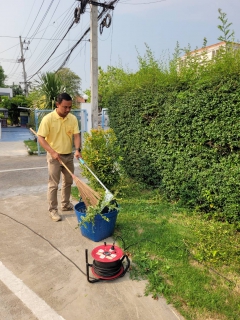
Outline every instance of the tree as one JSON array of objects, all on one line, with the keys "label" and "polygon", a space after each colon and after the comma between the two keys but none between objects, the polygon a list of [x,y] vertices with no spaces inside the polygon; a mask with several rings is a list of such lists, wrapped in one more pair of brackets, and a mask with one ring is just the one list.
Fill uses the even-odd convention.
[{"label": "tree", "polygon": [[74,102],[74,98],[79,95],[80,84],[81,80],[79,76],[78,76],[68,68],[64,68],[56,72],[48,72],[40,76],[36,83],[34,90],[38,92],[38,93],[34,95],[38,98],[34,103],[43,108],[48,109],[52,109],[55,104],[56,97],[62,92],[66,92],[72,96]]},{"label": "tree", "polygon": [[0,87],[5,87],[5,84],[4,83],[7,77],[4,73],[4,71],[1,65],[0,67]]},{"label": "tree", "polygon": [[10,119],[11,123],[11,125],[19,125],[20,109],[17,107],[22,106],[26,107],[27,105],[27,100],[25,96],[21,95],[18,95],[14,97],[10,99],[10,98],[6,96],[2,97],[1,106],[8,109],[8,118]]},{"label": "tree", "polygon": [[18,95],[24,95],[23,89],[22,89],[20,85],[13,85],[9,87],[12,88],[13,92],[13,97],[17,96]]},{"label": "tree", "polygon": [[39,80],[35,80],[37,84],[35,88],[39,93],[41,97],[41,102],[44,102],[45,108],[48,109],[53,109],[57,95],[62,92],[64,91],[63,83],[61,81],[57,74],[52,72],[48,72],[44,74],[42,74],[39,78]]},{"label": "tree", "polygon": [[227,16],[226,13],[222,12],[222,11],[220,8],[218,9],[219,15],[218,19],[221,21],[221,25],[218,25],[218,29],[223,33],[218,39],[218,40],[228,42],[232,41],[234,37],[234,31],[230,31],[229,27],[233,24],[232,23],[228,23],[228,19],[225,17]]},{"label": "tree", "polygon": [[[128,90],[128,82],[130,78],[130,74],[126,72],[120,67],[116,67],[108,66],[106,71],[104,71],[100,66],[98,69],[98,97],[99,109],[106,108],[108,104],[108,98],[111,96],[112,92],[116,89],[113,89],[117,87],[121,84],[126,84],[126,90]],[[86,94],[90,96],[90,92],[85,91]]]},{"label": "tree", "polygon": [[62,83],[64,90],[64,92],[66,92],[73,98],[74,98],[80,94],[81,84],[81,78],[73,72],[68,68],[63,68],[56,72],[56,74]]}]

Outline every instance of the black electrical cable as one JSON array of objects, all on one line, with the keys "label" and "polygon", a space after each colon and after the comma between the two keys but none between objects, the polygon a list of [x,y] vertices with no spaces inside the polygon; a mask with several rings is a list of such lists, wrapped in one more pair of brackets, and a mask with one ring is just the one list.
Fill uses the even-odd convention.
[{"label": "black electrical cable", "polygon": [[98,275],[102,277],[111,277],[115,276],[120,272],[122,268],[122,264],[121,260],[120,260],[113,262],[104,263],[94,260],[93,261],[93,266],[94,272]]},{"label": "black electrical cable", "polygon": [[[130,261],[129,259],[125,254],[121,259],[115,262],[111,263],[108,264],[109,268],[106,268],[106,264],[99,262],[94,260],[92,265],[94,270],[96,274],[103,278],[97,279],[100,280],[109,280],[104,278],[105,277],[113,277],[118,274],[121,270],[122,268],[123,272],[117,277],[123,277],[126,273],[130,266]],[[0,214],[5,216],[11,219],[17,223],[22,225],[41,238],[47,242],[64,257],[76,267],[83,275],[87,276],[87,274],[81,270],[82,269],[76,265],[78,264],[75,263],[62,252],[47,239],[43,236],[38,233],[25,224],[8,215],[1,212],[0,213]],[[124,270],[123,261],[126,257],[127,263],[127,265]],[[91,279],[95,280],[94,278],[90,277]],[[113,280],[117,278],[112,279]]]},{"label": "black electrical cable", "polygon": [[73,51],[77,46],[80,43],[90,30],[90,26],[85,32],[83,35],[77,42],[70,50],[69,54],[68,55],[65,59],[63,63],[61,65],[56,72],[63,68],[66,63],[70,57]]},{"label": "black electrical cable", "polygon": [[148,241],[154,244],[159,245],[159,244],[149,239],[144,238],[139,240],[139,241],[130,245],[126,247],[125,248],[125,243],[122,237],[118,235],[115,239],[114,237],[114,241],[115,241],[119,238],[122,240],[123,244],[123,250],[125,251],[130,248],[130,247],[135,246],[141,242],[146,241]]},{"label": "black electrical cable", "polygon": [[[95,275],[101,277],[97,280],[113,280],[124,276],[128,270],[130,266],[130,261],[127,255],[124,255],[122,258],[114,262],[111,262],[105,263],[94,260],[92,265],[93,271]],[[123,263],[123,260],[126,259],[127,263],[124,267]]]},{"label": "black electrical cable", "polygon": [[56,250],[70,262],[84,275],[86,276],[86,273],[81,270],[82,269],[75,264],[77,263],[75,263],[63,253],[47,239],[43,236],[39,234],[35,231],[25,224],[15,219],[8,215],[1,212],[0,213],[0,214],[5,216],[11,219],[19,224],[23,225],[25,227],[44,240],[47,242]]}]

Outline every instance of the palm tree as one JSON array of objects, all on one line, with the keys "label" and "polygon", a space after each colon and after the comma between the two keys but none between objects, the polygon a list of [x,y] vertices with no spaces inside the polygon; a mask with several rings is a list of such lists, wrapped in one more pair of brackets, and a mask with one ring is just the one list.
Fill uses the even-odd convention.
[{"label": "palm tree", "polygon": [[39,91],[40,95],[44,97],[45,103],[44,102],[46,109],[47,109],[51,108],[52,110],[55,103],[55,100],[58,94],[64,91],[64,90],[62,82],[56,73],[50,72],[46,72],[48,73],[43,74],[42,73],[38,80],[36,80],[37,84],[37,88],[35,88]]}]

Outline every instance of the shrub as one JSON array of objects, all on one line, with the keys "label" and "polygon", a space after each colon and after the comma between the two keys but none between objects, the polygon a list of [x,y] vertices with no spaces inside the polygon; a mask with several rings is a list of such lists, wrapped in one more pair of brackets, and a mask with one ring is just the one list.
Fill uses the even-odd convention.
[{"label": "shrub", "polygon": [[[84,133],[84,141],[82,153],[83,158],[86,163],[90,168],[96,175],[105,186],[113,192],[116,187],[120,178],[120,166],[121,158],[119,154],[119,146],[114,132],[112,129],[104,130],[101,128],[96,129],[92,129],[90,133]],[[94,177],[87,169],[84,165],[80,165],[83,170],[83,174],[89,181],[91,185],[95,188],[99,188],[100,184]]]},{"label": "shrub", "polygon": [[174,72],[172,68],[169,72],[146,57],[145,64],[141,60],[141,68],[135,75],[131,74],[128,91],[125,90],[125,84],[114,86],[108,98],[108,104],[110,123],[115,132],[121,148],[121,153],[125,160],[123,164],[125,170],[130,177],[146,183],[162,190],[169,199],[176,201],[181,200],[183,204],[201,209],[203,213],[224,221],[235,222],[240,221],[239,178],[240,145],[239,140],[240,125],[239,121],[240,111],[240,50],[236,51],[229,49],[219,53],[214,60],[202,65],[197,61],[191,61],[191,67],[187,64],[181,69],[181,73]]}]

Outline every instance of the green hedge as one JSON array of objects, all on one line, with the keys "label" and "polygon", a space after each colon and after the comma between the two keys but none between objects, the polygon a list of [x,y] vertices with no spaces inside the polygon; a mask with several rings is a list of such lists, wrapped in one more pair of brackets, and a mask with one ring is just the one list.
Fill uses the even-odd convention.
[{"label": "green hedge", "polygon": [[148,56],[141,62],[139,72],[129,75],[127,92],[125,83],[121,85],[121,81],[111,87],[111,93],[105,100],[105,107],[109,108],[110,125],[114,129],[124,157],[124,168],[130,176],[162,190],[168,198],[199,209],[210,216],[215,216],[220,219],[235,222],[240,220],[239,209],[240,204],[239,187],[240,113],[240,52],[230,50],[220,52],[215,60],[201,65],[197,57],[194,61],[189,59],[185,66],[179,70],[176,63],[169,71],[155,63],[152,58]]}]

